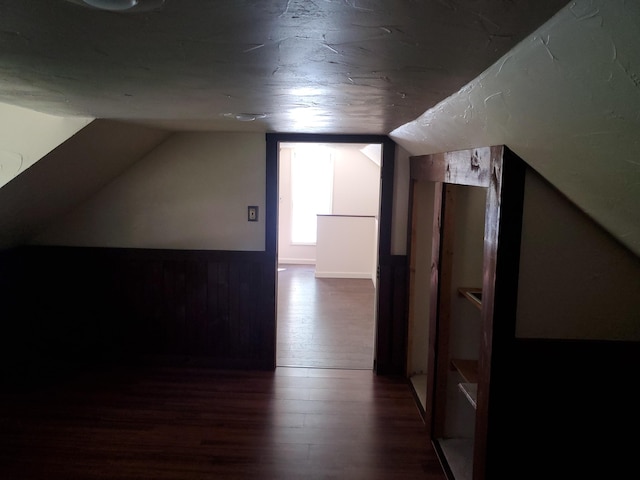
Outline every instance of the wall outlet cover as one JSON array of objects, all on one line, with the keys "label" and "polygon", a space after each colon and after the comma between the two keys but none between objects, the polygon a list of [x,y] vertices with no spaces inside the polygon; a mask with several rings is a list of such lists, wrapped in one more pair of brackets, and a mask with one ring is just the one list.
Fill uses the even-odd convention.
[{"label": "wall outlet cover", "polygon": [[248,221],[258,221],[258,206],[248,206]]}]

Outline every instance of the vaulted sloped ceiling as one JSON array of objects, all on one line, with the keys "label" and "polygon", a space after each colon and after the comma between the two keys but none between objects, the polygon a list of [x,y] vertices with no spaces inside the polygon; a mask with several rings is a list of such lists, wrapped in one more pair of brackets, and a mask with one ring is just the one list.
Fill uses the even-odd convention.
[{"label": "vaulted sloped ceiling", "polygon": [[506,144],[582,209],[636,254],[640,255],[640,70],[640,3],[610,0],[573,2],[533,33],[475,80],[416,119],[391,132],[391,137],[415,155],[470,148],[481,145]]},{"label": "vaulted sloped ceiling", "polygon": [[92,118],[76,117],[61,117],[40,113],[24,108],[0,103],[0,188],[20,173],[24,171],[53,149],[68,139],[93,120]]}]

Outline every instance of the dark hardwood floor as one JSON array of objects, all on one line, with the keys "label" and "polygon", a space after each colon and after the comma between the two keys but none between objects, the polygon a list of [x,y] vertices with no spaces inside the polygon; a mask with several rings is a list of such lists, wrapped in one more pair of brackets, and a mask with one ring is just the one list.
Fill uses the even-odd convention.
[{"label": "dark hardwood floor", "polygon": [[315,278],[315,265],[280,265],[278,276],[277,366],[286,366],[358,369],[373,369],[374,345],[375,289],[371,279],[329,278]]},{"label": "dark hardwood floor", "polygon": [[191,367],[89,368],[84,372],[35,383],[3,389],[0,395],[0,480],[181,479],[361,479],[444,480],[444,475],[430,444],[427,433],[405,379],[377,377],[372,371],[306,368],[278,368],[272,372],[222,371]]}]

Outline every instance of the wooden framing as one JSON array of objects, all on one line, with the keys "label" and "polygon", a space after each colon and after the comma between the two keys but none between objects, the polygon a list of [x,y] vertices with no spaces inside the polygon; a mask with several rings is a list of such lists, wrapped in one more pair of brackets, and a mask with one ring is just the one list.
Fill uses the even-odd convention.
[{"label": "wooden framing", "polygon": [[446,472],[451,473],[437,440],[444,433],[446,400],[446,379],[451,366],[449,355],[450,321],[450,301],[452,294],[451,276],[453,261],[451,247],[455,233],[454,226],[455,195],[451,185],[481,186],[487,189],[485,223],[481,317],[482,331],[477,373],[478,390],[473,461],[473,480],[487,479],[487,446],[493,442],[492,418],[500,405],[502,389],[506,388],[507,362],[505,356],[513,344],[517,298],[517,288],[525,167],[524,162],[503,145],[411,157],[411,181],[424,180],[436,182],[434,209],[430,303],[428,376],[427,381],[427,422],[434,446],[441,456]]},{"label": "wooden framing", "polygon": [[503,147],[487,147],[481,148],[428,155],[415,156],[411,157],[410,174],[413,180],[426,180],[461,185],[488,187],[491,181],[491,169],[497,157],[501,156]]}]

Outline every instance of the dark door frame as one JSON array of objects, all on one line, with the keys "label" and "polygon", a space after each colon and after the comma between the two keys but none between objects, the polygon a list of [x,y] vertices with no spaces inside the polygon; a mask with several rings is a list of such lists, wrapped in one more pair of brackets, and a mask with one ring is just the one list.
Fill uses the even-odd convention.
[{"label": "dark door frame", "polygon": [[[405,318],[394,318],[395,309],[388,304],[396,296],[392,293],[393,285],[389,280],[394,277],[385,274],[395,262],[391,252],[391,242],[395,153],[395,144],[388,136],[380,135],[292,134],[268,134],[266,136],[266,188],[265,217],[266,221],[265,236],[265,250],[273,269],[275,291],[273,293],[274,317],[273,327],[276,328],[277,307],[278,189],[278,161],[279,151],[278,146],[280,142],[311,143],[373,143],[382,145],[381,183],[380,188],[380,212],[378,238],[378,270],[376,302],[376,322],[374,362],[374,370],[379,374],[402,374],[404,369],[403,365],[396,366],[396,358],[406,358],[406,347],[403,339],[399,344],[402,351],[390,347],[390,342],[399,336],[396,331],[405,327]],[[276,350],[274,344],[274,368]]]}]

